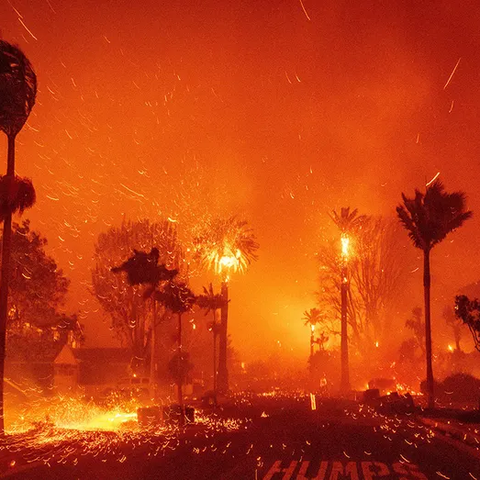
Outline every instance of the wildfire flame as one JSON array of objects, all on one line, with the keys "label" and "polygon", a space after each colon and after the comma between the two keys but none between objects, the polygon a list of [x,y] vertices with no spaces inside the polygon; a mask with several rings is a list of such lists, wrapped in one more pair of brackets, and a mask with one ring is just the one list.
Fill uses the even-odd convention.
[{"label": "wildfire flame", "polygon": [[342,257],[345,259],[347,259],[349,255],[349,246],[350,240],[348,236],[344,235],[343,234],[341,238],[342,252]]},{"label": "wildfire flame", "polygon": [[244,259],[242,253],[238,248],[234,251],[226,245],[222,252],[216,249],[211,250],[208,255],[208,262],[216,273],[220,275],[227,275],[231,272],[235,273],[239,272],[242,273],[246,270],[247,263],[245,257]]}]

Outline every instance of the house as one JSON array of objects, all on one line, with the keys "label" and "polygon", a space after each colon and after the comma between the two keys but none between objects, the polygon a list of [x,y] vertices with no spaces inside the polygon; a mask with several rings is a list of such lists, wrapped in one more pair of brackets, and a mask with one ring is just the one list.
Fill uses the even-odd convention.
[{"label": "house", "polygon": [[123,378],[128,377],[131,355],[129,349],[115,348],[84,348],[72,349],[66,344],[54,360],[54,391],[60,394],[84,392],[85,396],[95,399],[101,397],[106,390],[114,388]]},{"label": "house", "polygon": [[55,360],[68,344],[72,349],[82,344],[84,338],[82,327],[75,318],[62,316],[58,324],[41,327],[28,323],[22,323],[11,328],[7,332],[5,368],[5,377],[26,389],[34,389],[37,393],[45,395],[52,393],[54,374],[54,364]]},{"label": "house", "polygon": [[72,349],[68,345],[64,345],[62,349],[53,361],[54,367],[53,378],[53,382],[55,393],[63,395],[79,393],[79,362],[75,356]]}]

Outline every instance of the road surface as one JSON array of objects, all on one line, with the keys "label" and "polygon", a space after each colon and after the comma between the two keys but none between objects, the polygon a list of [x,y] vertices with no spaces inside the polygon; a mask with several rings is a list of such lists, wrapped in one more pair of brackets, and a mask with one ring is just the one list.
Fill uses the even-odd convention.
[{"label": "road surface", "polygon": [[235,415],[239,421],[219,423],[214,429],[201,426],[187,427],[185,434],[156,434],[145,432],[126,434],[88,432],[74,433],[53,439],[47,434],[42,440],[10,439],[1,447],[0,466],[3,478],[20,479],[111,479],[119,480],[138,479],[240,479],[290,480],[299,479],[338,480],[342,479],[367,480],[379,478],[403,480],[436,479],[480,480],[480,453],[476,457],[451,440],[437,435],[431,429],[416,422],[413,417],[382,416],[370,410],[363,409],[334,400],[318,401],[316,410],[312,411],[309,399],[281,399],[246,403],[223,413]]}]

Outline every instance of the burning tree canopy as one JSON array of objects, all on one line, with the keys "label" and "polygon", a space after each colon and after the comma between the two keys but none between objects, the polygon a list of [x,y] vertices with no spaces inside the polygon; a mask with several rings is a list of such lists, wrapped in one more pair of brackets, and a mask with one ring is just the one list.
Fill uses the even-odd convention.
[{"label": "burning tree canopy", "polygon": [[258,258],[256,253],[259,247],[252,229],[245,220],[241,220],[236,216],[217,218],[206,223],[201,229],[199,233],[194,240],[195,248],[196,252],[201,264],[207,269],[219,275],[228,276],[230,272],[244,272],[250,263]]}]

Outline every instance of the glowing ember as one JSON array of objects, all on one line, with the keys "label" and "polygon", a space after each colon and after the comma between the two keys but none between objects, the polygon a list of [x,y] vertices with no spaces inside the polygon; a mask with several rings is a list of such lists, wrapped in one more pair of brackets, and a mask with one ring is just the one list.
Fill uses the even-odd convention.
[{"label": "glowing ember", "polygon": [[[167,424],[151,425],[147,430],[138,425],[135,407],[132,403],[107,409],[72,398],[58,398],[48,401],[42,400],[26,411],[13,422],[7,433],[7,441],[2,448],[13,454],[21,452],[26,463],[35,461],[77,464],[79,456],[91,456],[100,460],[108,458],[122,463],[126,460],[125,452],[140,447],[147,457],[154,457],[176,449],[181,445],[179,439],[185,432],[185,427],[181,428],[176,424]],[[251,421],[247,419],[223,418],[213,414],[208,415],[201,411],[196,411],[194,430],[207,438],[216,433],[231,432],[244,428]]]}]

